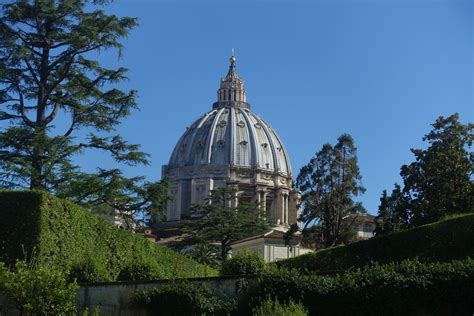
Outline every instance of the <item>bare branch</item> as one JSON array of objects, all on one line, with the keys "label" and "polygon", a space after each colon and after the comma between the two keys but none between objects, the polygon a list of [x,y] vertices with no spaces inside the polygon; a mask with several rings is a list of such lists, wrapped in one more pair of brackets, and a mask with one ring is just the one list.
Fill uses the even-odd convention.
[{"label": "bare branch", "polygon": [[45,120],[46,124],[48,124],[55,119],[59,110],[59,102],[55,102],[54,108],[49,116],[47,116]]},{"label": "bare branch", "polygon": [[27,66],[27,67],[29,71],[32,76],[33,80],[39,85],[40,82],[35,73],[34,70],[29,62],[26,58],[23,58],[24,61]]},{"label": "bare branch", "polygon": [[21,119],[22,117],[23,116],[11,114],[4,111],[0,111],[0,121],[5,120],[17,119]]},{"label": "bare branch", "polygon": [[28,117],[26,113],[24,101],[24,98],[18,83],[17,84],[17,91],[20,98],[20,111],[23,121],[27,126],[34,127],[35,125]]},{"label": "bare branch", "polygon": [[69,128],[65,134],[62,136],[66,137],[70,136],[70,135],[74,129],[76,121],[77,114],[78,113],[74,110],[71,124]]}]

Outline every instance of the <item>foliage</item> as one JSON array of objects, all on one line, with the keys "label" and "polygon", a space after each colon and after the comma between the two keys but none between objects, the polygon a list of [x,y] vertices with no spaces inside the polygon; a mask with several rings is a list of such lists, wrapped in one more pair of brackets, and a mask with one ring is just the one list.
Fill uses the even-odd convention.
[{"label": "foliage", "polygon": [[76,313],[76,304],[75,299],[78,286],[75,282],[69,283],[65,281],[66,277],[63,272],[46,265],[38,264],[33,261],[29,263],[22,261],[17,261],[11,271],[6,268],[3,263],[0,263],[0,294],[5,300],[5,308],[13,308],[17,310],[21,313],[27,313],[30,315],[70,315]]},{"label": "foliage", "polygon": [[466,259],[447,263],[427,263],[423,264],[416,260],[406,261],[384,265],[377,264],[334,276],[303,275],[293,271],[273,269],[261,276],[257,286],[250,290],[248,294],[254,298],[253,304],[257,305],[260,301],[269,297],[282,302],[294,301],[301,302],[308,310],[310,315],[465,315],[470,315],[474,310],[474,259]]},{"label": "foliage", "polygon": [[301,247],[302,247],[315,250],[319,250],[324,248],[324,245],[322,241],[322,230],[320,225],[314,225],[312,226],[303,228],[301,232]]},{"label": "foliage", "polygon": [[[136,108],[136,91],[121,91],[114,85],[127,80],[125,68],[111,69],[105,68],[97,61],[89,58],[96,53],[117,49],[120,57],[122,48],[121,42],[137,24],[136,18],[108,15],[95,4],[106,5],[107,1],[66,0],[52,1],[28,1],[19,0],[3,3],[0,16],[0,120],[9,124],[0,134],[0,188],[11,189],[42,189],[95,207],[110,206],[126,214],[131,206],[145,206],[145,212],[164,196],[155,201],[158,183],[145,183],[143,177],[126,178],[119,169],[98,169],[97,173],[88,174],[81,171],[76,158],[87,151],[94,150],[109,153],[116,162],[129,165],[148,164],[148,155],[139,151],[139,145],[130,144],[118,134],[112,134],[117,126]],[[63,130],[59,128],[64,122],[70,125]]]},{"label": "foliage", "polygon": [[72,263],[69,269],[69,276],[68,276],[70,280],[75,280],[80,283],[94,283],[108,281],[113,281],[115,278],[111,270],[110,272],[108,268],[105,261],[101,260],[96,256],[92,256],[88,255],[88,256],[81,259]]},{"label": "foliage", "polygon": [[400,188],[396,186],[391,196],[387,197],[385,192],[382,197],[379,215],[386,223],[386,233],[398,227],[406,228],[434,222],[450,214],[474,212],[474,183],[472,179],[474,172],[474,153],[470,150],[474,139],[474,123],[462,124],[459,120],[459,114],[454,114],[448,117],[440,117],[432,124],[433,128],[423,139],[429,145],[427,149],[410,149],[415,157],[415,161],[407,165],[402,165],[400,174],[403,180],[404,186],[400,193]]},{"label": "foliage", "polygon": [[380,235],[392,233],[400,230],[409,226],[409,219],[406,210],[407,201],[402,191],[400,186],[396,183],[391,195],[388,195],[386,190],[383,191],[376,220],[377,226],[375,230],[375,235]]},{"label": "foliage", "polygon": [[[216,271],[170,249],[158,246],[142,237],[118,228],[68,201],[56,198],[44,192],[30,191],[16,192],[0,191],[0,255],[0,260],[12,265],[18,258],[24,258],[23,253],[31,254],[33,247],[37,249],[39,262],[57,267],[62,270],[67,272],[71,271],[71,278],[76,278],[82,282],[112,281],[117,279],[120,273],[122,278],[132,275],[143,278],[143,269],[148,269],[153,273],[149,276],[155,278],[198,277],[216,275]],[[135,265],[140,267],[140,271],[131,272],[130,267]]]},{"label": "foliage", "polygon": [[231,258],[227,260],[222,263],[221,271],[221,275],[252,275],[262,273],[265,269],[265,262],[263,258],[259,253],[251,251],[243,250],[240,251]]},{"label": "foliage", "polygon": [[302,272],[345,270],[351,268],[364,266],[372,262],[387,263],[416,257],[425,262],[438,261],[447,261],[455,259],[461,259],[469,257],[474,258],[474,214],[453,216],[439,222],[422,226],[388,235],[377,237],[347,245],[323,250],[278,262],[277,265],[284,267],[297,269]]},{"label": "foliage", "polygon": [[195,244],[189,254],[192,258],[198,262],[209,266],[215,268],[219,268],[221,264],[220,257],[217,255],[218,251],[214,246],[204,242],[200,242],[202,243]]},{"label": "foliage", "polygon": [[155,261],[149,260],[151,261],[130,262],[122,268],[117,278],[118,281],[137,280],[151,280],[161,273],[158,271],[159,267]]},{"label": "foliage", "polygon": [[296,186],[302,193],[302,204],[303,208],[301,219],[306,226],[311,223],[320,223],[322,231],[322,241],[326,247],[332,246],[347,242],[341,233],[345,226],[352,227],[351,223],[343,220],[349,215],[356,215],[365,211],[360,202],[354,202],[353,198],[366,190],[361,183],[361,177],[357,163],[357,151],[352,137],[347,134],[342,134],[335,145],[325,144],[315,155],[306,166],[302,167],[296,181]]},{"label": "foliage", "polygon": [[62,198],[66,198],[79,205],[92,210],[93,213],[100,214],[107,214],[113,216],[119,216],[124,220],[126,228],[130,228],[137,224],[141,226],[154,226],[157,218],[163,218],[166,212],[166,208],[167,202],[172,199],[168,194],[170,184],[167,179],[155,182],[146,182],[143,177],[125,178],[119,169],[105,170],[99,168],[97,173],[93,174],[82,174],[76,177],[74,182],[69,184],[56,194]]},{"label": "foliage", "polygon": [[137,291],[134,297],[134,301],[137,305],[146,306],[148,315],[228,315],[235,307],[235,301],[231,299],[223,298],[218,297],[209,287],[202,285],[192,283],[188,281],[177,281],[172,283],[161,285],[151,290]]},{"label": "foliage", "polygon": [[84,309],[82,313],[82,316],[100,316],[100,308],[98,307],[96,307],[92,312],[87,308]]},{"label": "foliage", "polygon": [[267,297],[261,304],[261,305],[253,309],[252,316],[266,316],[270,315],[275,316],[306,316],[307,314],[306,309],[301,304],[297,304],[290,300],[288,304],[282,304],[277,300],[273,300]]},{"label": "foliage", "polygon": [[222,261],[225,261],[231,248],[231,242],[239,240],[264,231],[269,229],[271,220],[266,215],[262,209],[257,205],[247,205],[240,202],[236,207],[235,202],[237,200],[236,191],[228,188],[219,188],[212,191],[206,203],[194,205],[191,211],[191,219],[181,225],[181,229],[188,234],[188,240],[200,242],[220,242],[221,246],[221,251],[220,256]]},{"label": "foliage", "polygon": [[288,246],[292,247],[299,244],[300,240],[296,237],[296,233],[299,231],[299,227],[297,223],[292,223],[294,224],[291,224],[287,231],[284,233],[283,240],[285,241],[285,245]]}]

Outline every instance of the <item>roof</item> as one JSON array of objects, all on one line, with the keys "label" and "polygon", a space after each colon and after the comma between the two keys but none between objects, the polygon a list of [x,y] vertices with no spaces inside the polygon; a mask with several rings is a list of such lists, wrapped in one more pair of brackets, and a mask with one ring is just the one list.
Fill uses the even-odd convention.
[{"label": "roof", "polygon": [[271,230],[271,231],[259,234],[242,239],[231,243],[231,245],[233,245],[253,240],[262,239],[260,238],[276,241],[280,241],[285,242],[284,239],[286,232],[279,230]]},{"label": "roof", "polygon": [[343,218],[344,221],[353,221],[353,219],[355,223],[374,223],[383,221],[381,219],[377,219],[377,217],[369,214],[359,214],[358,216],[357,214],[354,220],[354,215],[349,215]]},{"label": "roof", "polygon": [[213,109],[194,122],[185,132],[176,144],[169,161],[168,168],[174,168],[188,166],[208,164],[213,165],[229,165],[238,167],[257,168],[272,172],[276,172],[291,176],[292,171],[288,154],[281,140],[274,129],[265,121],[250,110],[250,106],[246,101],[246,93],[243,87],[243,82],[237,75],[235,68],[235,59],[231,60],[228,76],[221,80],[221,85],[218,91],[218,101],[213,105]]}]

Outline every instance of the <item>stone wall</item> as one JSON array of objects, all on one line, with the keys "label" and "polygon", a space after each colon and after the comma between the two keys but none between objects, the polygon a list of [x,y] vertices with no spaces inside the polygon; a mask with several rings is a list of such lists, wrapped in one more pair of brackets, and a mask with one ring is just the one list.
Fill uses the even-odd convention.
[{"label": "stone wall", "polygon": [[[82,313],[86,308],[92,313],[97,307],[101,315],[117,315],[121,316],[136,315],[146,315],[144,308],[136,307],[131,304],[131,300],[135,291],[158,287],[173,281],[167,280],[161,280],[159,281],[125,282],[112,282],[84,285],[78,290],[77,297],[78,315],[82,315]],[[211,278],[198,278],[186,279],[189,281],[209,286],[214,289],[218,295],[236,298],[238,294],[238,285],[242,277],[213,277]],[[257,279],[253,277],[246,277],[246,282],[253,282]]]}]

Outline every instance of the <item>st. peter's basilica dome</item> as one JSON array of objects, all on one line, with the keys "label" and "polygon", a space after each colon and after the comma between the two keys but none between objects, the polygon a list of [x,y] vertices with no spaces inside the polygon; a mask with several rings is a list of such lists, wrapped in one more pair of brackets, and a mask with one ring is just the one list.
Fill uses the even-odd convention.
[{"label": "st. peter's basilica dome", "polygon": [[176,144],[168,164],[163,167],[163,176],[168,177],[172,185],[171,194],[175,199],[168,204],[167,221],[177,221],[188,218],[189,208],[193,203],[204,202],[210,191],[218,187],[232,187],[238,192],[238,200],[257,203],[269,213],[278,225],[286,227],[297,221],[298,195],[293,189],[293,181],[289,156],[282,142],[272,127],[261,118],[250,110],[250,106],[246,101],[246,92],[243,86],[243,81],[238,77],[235,67],[235,57],[231,56],[228,74],[221,80],[216,101],[210,111],[194,122],[185,132]]}]

